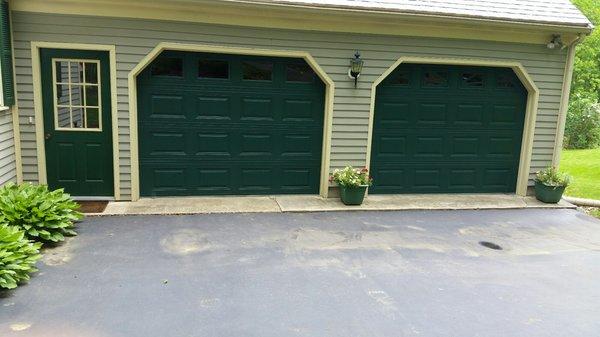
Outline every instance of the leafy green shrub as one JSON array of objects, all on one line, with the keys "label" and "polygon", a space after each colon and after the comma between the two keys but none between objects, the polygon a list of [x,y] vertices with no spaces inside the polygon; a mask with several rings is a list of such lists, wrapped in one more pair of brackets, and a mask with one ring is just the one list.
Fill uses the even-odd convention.
[{"label": "leafy green shrub", "polygon": [[559,172],[556,168],[552,167],[547,168],[537,172],[535,180],[547,186],[560,187],[565,187],[569,185],[571,181],[571,177],[567,174]]},{"label": "leafy green shrub", "polygon": [[9,226],[5,224],[0,224],[0,288],[11,289],[17,287],[17,284],[23,281],[29,280],[29,274],[38,270],[33,266],[41,256],[39,252],[42,243],[34,243],[26,238],[24,232],[15,227]]},{"label": "leafy green shrub", "polygon": [[565,129],[564,147],[568,149],[580,149],[593,148],[600,145],[600,104],[592,99],[578,95],[570,101],[567,117]]},{"label": "leafy green shrub", "polygon": [[373,180],[370,178],[368,170],[366,168],[360,169],[356,169],[351,166],[348,166],[341,170],[335,169],[331,177],[331,180],[341,186],[350,187],[366,186],[370,186]]},{"label": "leafy green shrub", "polygon": [[30,239],[45,242],[59,242],[63,240],[65,235],[76,235],[74,229],[74,222],[83,218],[82,213],[78,212],[79,205],[72,200],[62,189],[51,191],[44,185],[23,184],[23,185],[8,184],[0,189],[0,223],[6,223],[11,226],[15,226],[25,231],[26,236]]}]

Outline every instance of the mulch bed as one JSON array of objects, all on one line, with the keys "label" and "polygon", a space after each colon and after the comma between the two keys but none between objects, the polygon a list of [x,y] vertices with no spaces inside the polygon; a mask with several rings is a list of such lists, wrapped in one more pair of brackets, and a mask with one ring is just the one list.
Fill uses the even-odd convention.
[{"label": "mulch bed", "polygon": [[79,210],[80,212],[85,213],[99,213],[103,212],[106,207],[108,203],[108,201],[77,201],[77,203],[81,206]]}]

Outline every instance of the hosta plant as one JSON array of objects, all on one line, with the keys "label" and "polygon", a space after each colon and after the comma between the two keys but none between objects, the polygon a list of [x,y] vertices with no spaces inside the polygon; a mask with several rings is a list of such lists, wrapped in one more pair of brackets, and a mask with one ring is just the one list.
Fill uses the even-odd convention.
[{"label": "hosta plant", "polygon": [[44,185],[22,184],[23,185],[8,184],[0,189],[0,223],[6,223],[11,226],[15,226],[23,230],[28,238],[36,241],[57,243],[64,240],[64,236],[75,235],[74,222],[83,218],[83,214],[78,211],[79,205],[71,199],[70,195],[66,194],[62,189],[51,191]]},{"label": "hosta plant", "polygon": [[19,282],[29,280],[29,274],[38,270],[33,266],[41,256],[39,253],[41,243],[35,243],[27,239],[24,232],[15,227],[9,226],[5,224],[0,224],[0,288],[11,289],[16,288]]}]

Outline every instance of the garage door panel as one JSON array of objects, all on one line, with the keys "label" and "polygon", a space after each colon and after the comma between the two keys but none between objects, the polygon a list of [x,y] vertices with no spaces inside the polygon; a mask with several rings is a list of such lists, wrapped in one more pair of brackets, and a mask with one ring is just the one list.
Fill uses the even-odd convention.
[{"label": "garage door panel", "polygon": [[230,97],[206,96],[196,96],[196,112],[194,117],[197,119],[207,119],[228,120],[232,120],[232,112],[231,101]]},{"label": "garage door panel", "polygon": [[450,149],[451,151],[449,157],[463,160],[468,159],[476,159],[480,156],[481,152],[481,137],[477,136],[451,136]]},{"label": "garage door panel", "polygon": [[415,113],[417,122],[417,125],[424,125],[428,127],[432,125],[446,125],[448,118],[448,105],[444,103],[429,103],[419,102],[417,110]]},{"label": "garage door panel", "polygon": [[467,103],[463,104],[458,104],[454,118],[454,124],[461,126],[467,126],[471,127],[476,126],[483,126],[486,109],[485,104],[480,104]]},{"label": "garage door panel", "polygon": [[[374,181],[370,193],[440,193],[515,192],[525,111],[526,91],[522,86],[508,90],[497,90],[495,79],[498,71],[505,77],[506,71],[502,69],[486,68],[476,69],[457,66],[438,66],[430,69],[427,65],[402,65],[380,84],[377,91],[371,160],[370,166]],[[399,71],[411,74],[406,85],[398,85],[393,82]],[[520,83],[511,70],[510,83]]]},{"label": "garage door panel", "polygon": [[268,120],[273,121],[276,119],[272,112],[274,111],[273,104],[273,99],[267,98],[242,98],[242,113],[241,120]]},{"label": "garage door panel", "polygon": [[284,104],[282,120],[289,122],[316,122],[321,114],[315,107],[316,103],[312,100],[306,99],[302,100],[298,99],[285,99]]},{"label": "garage door panel", "polygon": [[183,106],[183,96],[167,95],[152,95],[151,99],[151,103],[150,118],[159,119],[169,119],[176,118],[185,119],[186,115]]},{"label": "garage door panel", "polygon": [[157,131],[142,132],[141,134],[147,137],[145,138],[154,145],[148,150],[152,151],[143,155],[156,156],[181,156],[186,155],[185,149],[182,145],[187,144],[187,138],[185,133],[176,131],[168,132],[168,130],[163,130]]},{"label": "garage door panel", "polygon": [[195,153],[196,156],[207,156],[232,157],[233,155],[231,149],[231,141],[232,135],[228,132],[210,132],[206,131],[197,133],[196,144],[195,148],[198,150]]},{"label": "garage door panel", "polygon": [[[287,80],[288,65],[305,62],[293,59],[262,58],[234,55],[202,54],[169,52],[170,57],[184,58],[182,78],[175,79],[168,76],[154,76],[146,69],[138,78],[138,109],[141,195],[265,194],[284,193],[318,193],[323,131],[324,86],[316,77],[305,74],[291,76],[295,83]],[[242,62],[253,61],[246,64],[246,73],[242,73]],[[167,179],[168,173],[176,176],[172,182]],[[225,60],[227,68],[226,72],[223,64],[219,59]],[[273,66],[262,67],[267,63]],[[197,66],[202,68],[188,70]]]}]

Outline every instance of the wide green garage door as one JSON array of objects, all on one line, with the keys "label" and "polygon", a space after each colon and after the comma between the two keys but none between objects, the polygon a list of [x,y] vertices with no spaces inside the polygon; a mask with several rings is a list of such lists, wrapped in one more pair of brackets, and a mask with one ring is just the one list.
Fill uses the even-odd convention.
[{"label": "wide green garage door", "polygon": [[174,52],[169,51],[161,54],[138,78],[138,106],[140,190],[142,196],[183,195],[318,193],[322,146],[324,99],[324,85],[303,59],[252,57],[248,56]]},{"label": "wide green garage door", "polygon": [[526,105],[526,90],[511,69],[497,68],[408,64],[402,64],[378,86],[375,109],[371,161],[371,172],[375,181],[370,193],[462,193],[515,192]]}]

